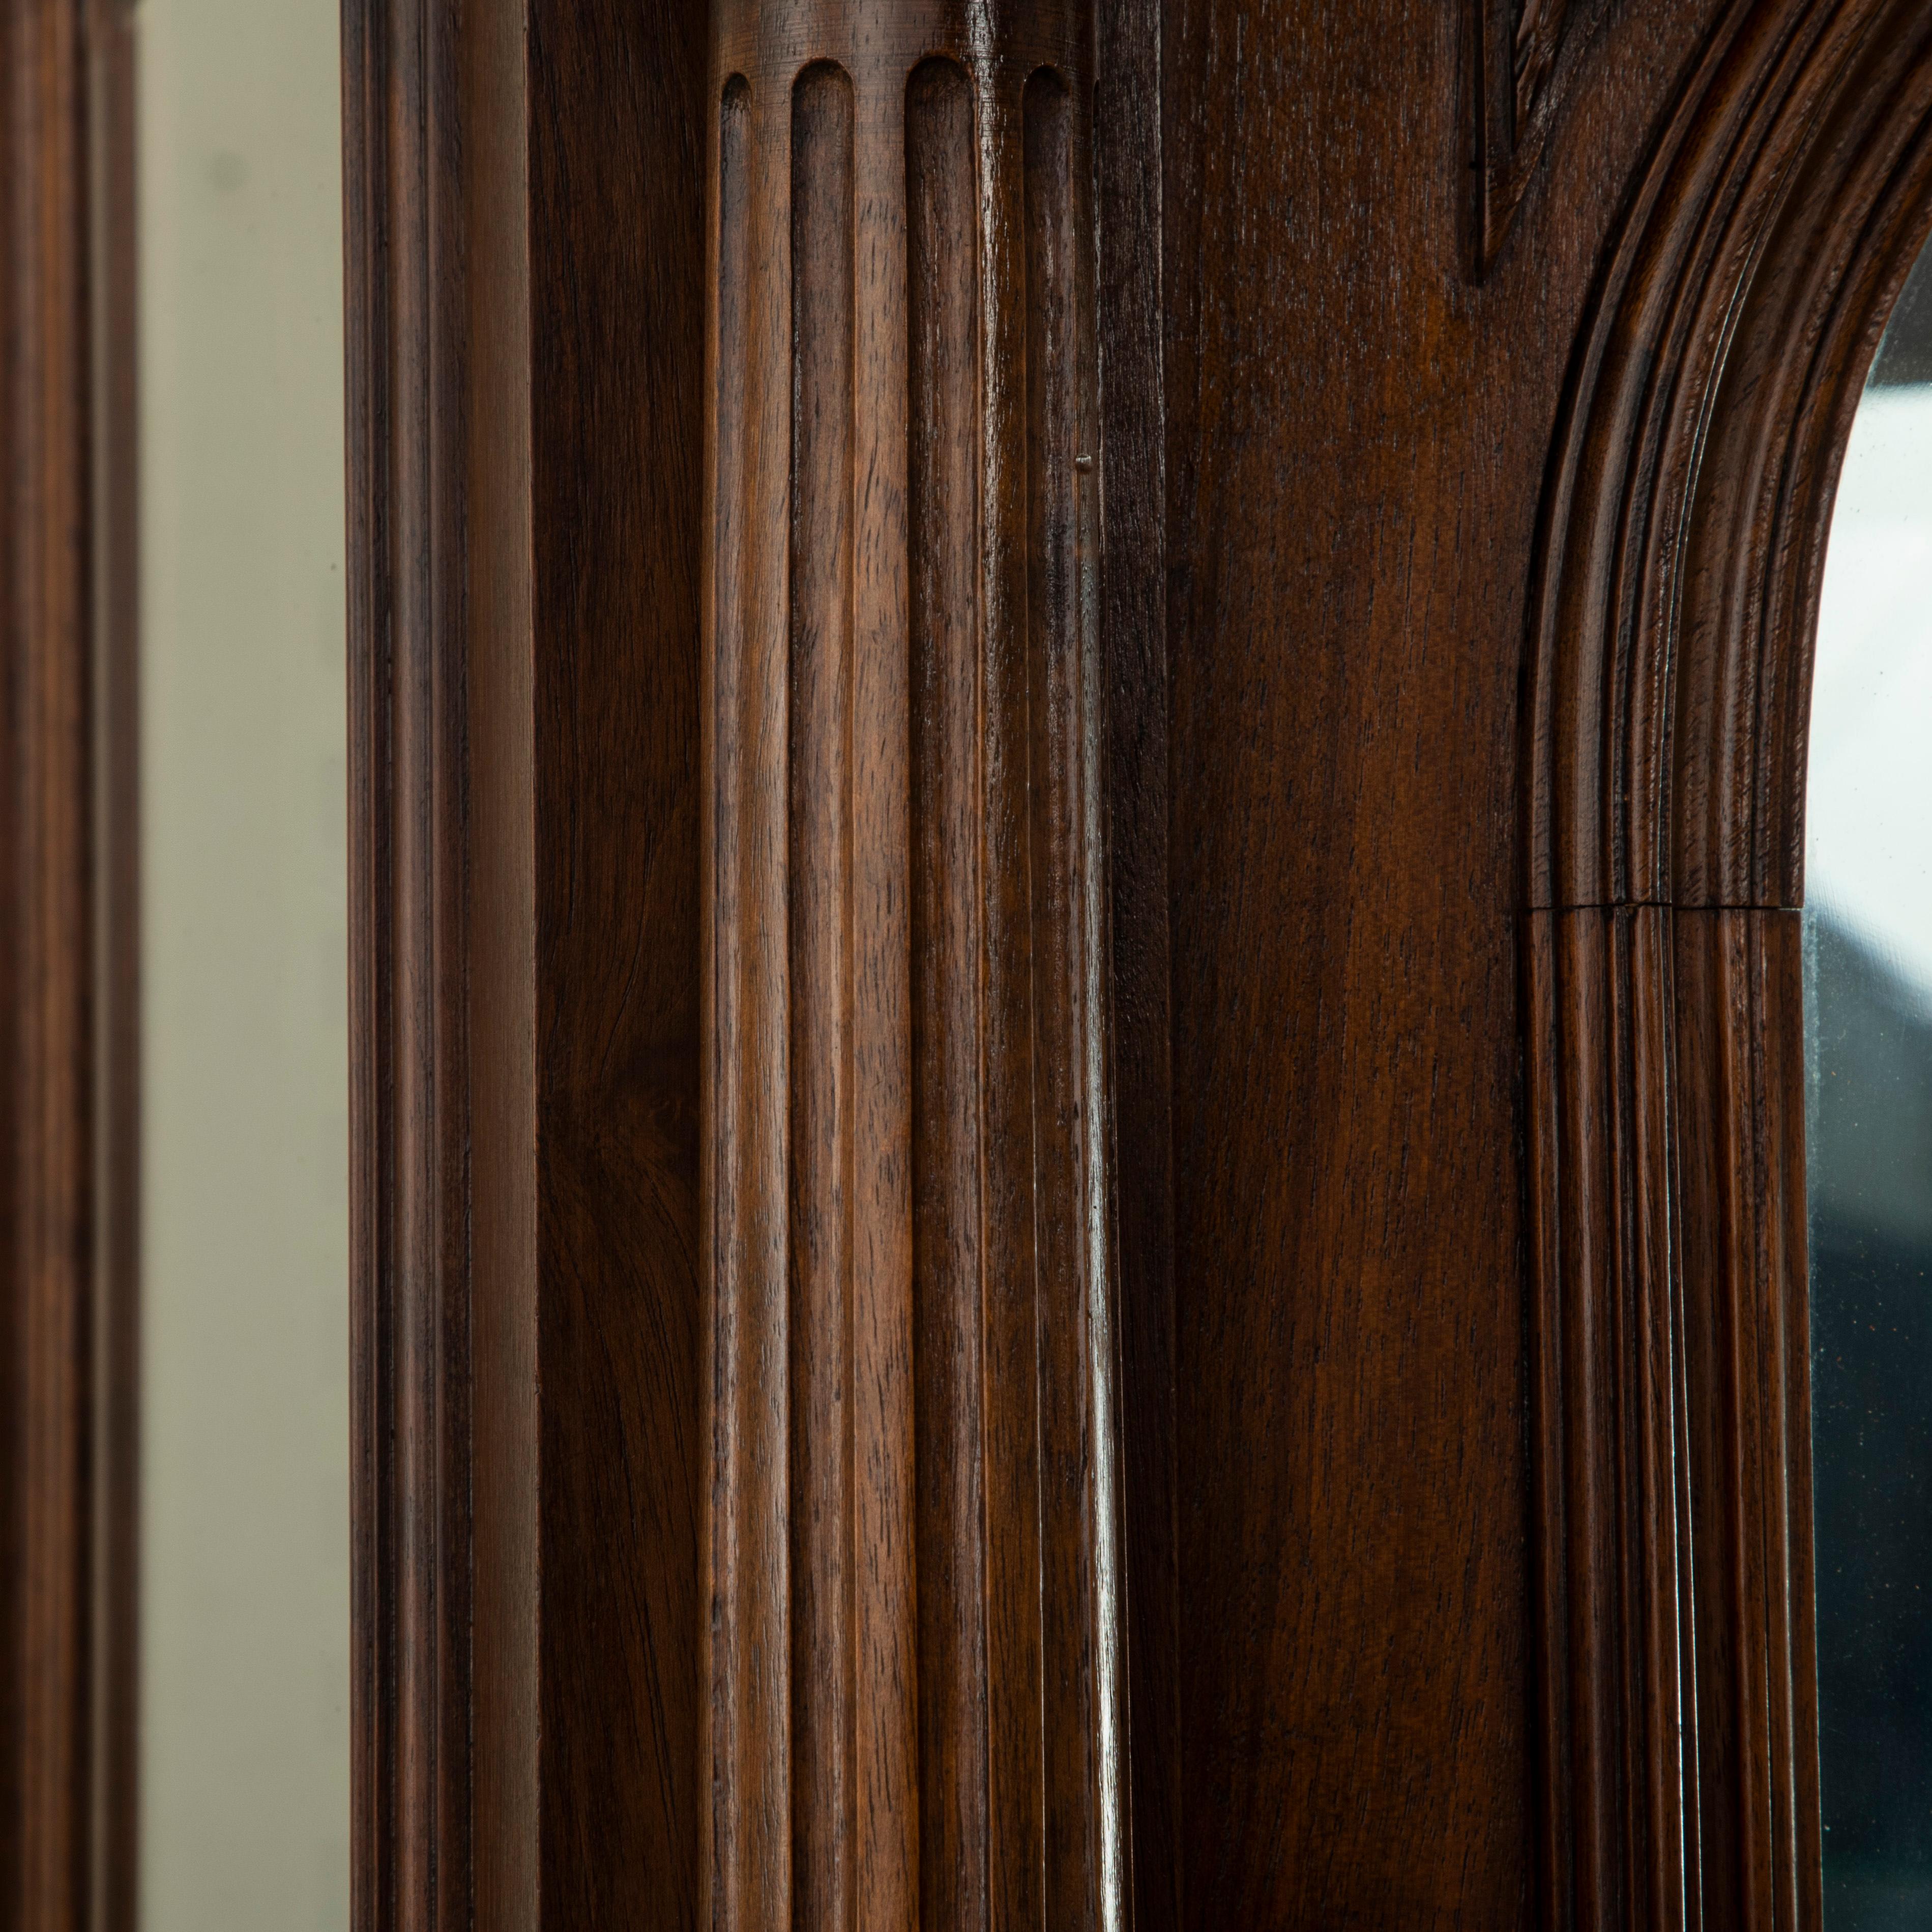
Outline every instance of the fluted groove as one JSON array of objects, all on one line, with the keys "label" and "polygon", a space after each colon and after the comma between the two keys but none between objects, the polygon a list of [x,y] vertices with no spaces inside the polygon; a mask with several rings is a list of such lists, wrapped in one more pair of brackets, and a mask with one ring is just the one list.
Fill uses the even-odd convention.
[{"label": "fluted groove", "polygon": [[[713,1243],[711,1383],[714,1478],[710,1494],[712,1714],[707,1735],[713,1923],[748,1928],[790,1921],[789,1644],[785,1257],[786,1042],[784,1030],[784,651],[770,620],[782,608],[784,557],[759,457],[786,417],[784,316],[753,271],[786,237],[754,190],[758,138],[749,84],[736,75],[722,89],[716,244],[718,260],[710,680],[704,720],[712,773],[706,856],[716,918],[707,932],[706,1042],[710,1120],[702,1183]],[[724,850],[742,850],[749,863],[720,863]]]},{"label": "fluted groove", "polygon": [[1125,1865],[1119,1651],[1098,655],[1092,584],[1096,500],[1086,118],[1072,80],[1088,57],[1077,15],[1049,5],[974,26],[949,5],[780,8],[738,0],[719,9],[707,706],[706,1206],[712,1352],[709,1880],[715,1928],[1113,1925],[1123,1922]]},{"label": "fluted groove", "polygon": [[922,1919],[935,1926],[983,1924],[988,1911],[986,1622],[981,1400],[986,1292],[982,955],[985,940],[980,758],[979,234],[972,88],[958,63],[933,58],[914,70],[906,98],[912,827],[914,1285],[920,1669]]}]

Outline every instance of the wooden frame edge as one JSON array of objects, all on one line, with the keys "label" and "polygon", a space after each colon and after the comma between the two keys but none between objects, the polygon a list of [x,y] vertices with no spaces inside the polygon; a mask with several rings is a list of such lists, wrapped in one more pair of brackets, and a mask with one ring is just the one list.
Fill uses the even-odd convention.
[{"label": "wooden frame edge", "polygon": [[[1837,468],[1882,320],[1932,223],[1932,18],[1910,0],[1774,0],[1731,14],[1703,52],[1638,188],[1581,346],[1550,469],[1531,628],[1523,763],[1526,947],[1523,1022],[1530,1131],[1532,1534],[1540,1588],[1542,1924],[1816,1928],[1820,1906],[1804,1196],[1802,978],[1796,935],[1810,650]],[[1570,1394],[1586,1369],[1604,1398],[1579,1410]],[[1669,1388],[1674,1420],[1665,1429],[1646,1392]],[[1668,1455],[1672,1482],[1646,1474]]]},{"label": "wooden frame edge", "polygon": [[515,0],[346,0],[343,17],[350,584],[353,1921],[360,1932],[538,1923],[535,1078],[527,272],[524,15]]},{"label": "wooden frame edge", "polygon": [[10,1022],[0,1118],[10,1234],[2,1282],[12,1389],[0,1452],[0,1532],[7,1558],[0,1593],[0,1896],[8,1923],[131,1932],[135,1905],[138,1364],[138,880],[135,698],[136,481],[133,34],[119,0],[0,7],[1,336],[8,350],[0,423],[5,526],[0,540],[0,640],[4,640],[8,788],[0,811],[0,896],[8,910],[0,965]]}]

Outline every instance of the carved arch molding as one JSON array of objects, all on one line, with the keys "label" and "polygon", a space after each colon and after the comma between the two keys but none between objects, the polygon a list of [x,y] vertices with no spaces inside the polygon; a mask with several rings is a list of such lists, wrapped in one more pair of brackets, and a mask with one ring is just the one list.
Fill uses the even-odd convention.
[{"label": "carved arch molding", "polygon": [[1705,48],[1641,176],[1580,348],[1550,472],[1531,628],[1526,724],[1524,996],[1532,1274],[1530,1336],[1543,1918],[1548,1927],[1814,1927],[1820,1922],[1798,915],[1810,651],[1837,470],[1881,326],[1932,220],[1932,10],[1916,0],[1772,0],[1733,8]]}]

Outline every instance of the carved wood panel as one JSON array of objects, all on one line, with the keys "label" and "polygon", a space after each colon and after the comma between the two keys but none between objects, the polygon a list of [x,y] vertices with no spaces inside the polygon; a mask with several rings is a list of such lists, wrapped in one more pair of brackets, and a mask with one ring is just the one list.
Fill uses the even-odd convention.
[{"label": "carved wood panel", "polygon": [[725,8],[715,50],[714,344],[707,576],[706,1259],[712,1312],[709,1878],[715,1924],[1111,1922],[1125,1898],[1124,1714],[1101,744],[1104,696],[1095,619],[1098,500],[1087,34],[1055,8],[974,22],[946,8],[814,9]]}]

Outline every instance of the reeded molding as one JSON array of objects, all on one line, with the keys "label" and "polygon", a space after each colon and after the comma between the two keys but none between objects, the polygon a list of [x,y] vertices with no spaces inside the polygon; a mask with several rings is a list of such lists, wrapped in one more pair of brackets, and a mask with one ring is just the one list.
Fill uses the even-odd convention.
[{"label": "reeded molding", "polygon": [[712,1927],[1119,1924],[1126,1906],[1125,1766],[1104,871],[1088,22],[1078,8],[735,4],[716,16],[705,636],[705,1263],[710,1312],[707,1922]]},{"label": "reeded molding", "polygon": [[1812,1591],[1799,904],[1811,646],[1837,470],[1877,336],[1932,220],[1932,18],[1906,0],[1761,0],[1733,7],[1702,52],[1639,184],[1580,346],[1550,467],[1531,613],[1524,750],[1526,1068],[1531,1155],[1532,1483],[1538,1598],[1542,1922],[1546,1928],[1816,1928],[1821,1912]]},{"label": "reeded molding", "polygon": [[1876,337],[1931,215],[1928,22],[1903,0],[1762,0],[1734,7],[1706,49],[1642,177],[1580,347],[1552,458],[1531,620],[1524,819],[1526,903],[1538,908],[1619,904],[1791,905],[1799,900],[1804,738],[1815,602],[1839,459]]}]

